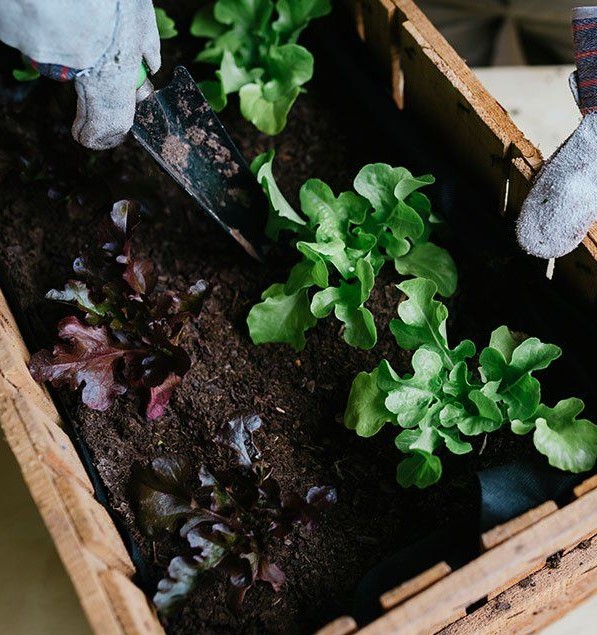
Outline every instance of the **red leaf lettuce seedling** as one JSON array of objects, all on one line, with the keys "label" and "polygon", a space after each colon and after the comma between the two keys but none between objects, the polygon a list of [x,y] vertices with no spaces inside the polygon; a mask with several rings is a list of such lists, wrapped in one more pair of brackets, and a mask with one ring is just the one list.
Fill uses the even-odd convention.
[{"label": "red leaf lettuce seedling", "polygon": [[253,433],[261,427],[261,418],[254,416],[232,420],[216,437],[216,442],[230,449],[235,455],[237,466],[220,472],[203,465],[199,473],[200,501],[195,500],[189,487],[190,467],[187,459],[171,456],[155,458],[150,467],[136,470],[132,479],[138,500],[137,517],[144,534],[151,538],[165,532],[179,534],[186,544],[185,553],[172,559],[168,568],[168,575],[159,582],[154,601],[160,613],[167,614],[179,605],[203,580],[206,573],[215,569],[228,577],[227,606],[237,612],[246,593],[257,581],[267,582],[277,592],[285,582],[285,574],[269,557],[272,539],[286,537],[297,523],[313,530],[321,513],[336,502],[336,491],[330,486],[312,487],[304,498],[295,493],[283,495],[269,468],[259,461],[260,455],[253,441]]},{"label": "red leaf lettuce seedling", "polygon": [[252,167],[270,200],[270,218],[266,233],[276,241],[281,231],[290,231],[296,235],[295,246],[301,257],[284,284],[274,284],[263,293],[262,302],[253,307],[248,316],[248,326],[254,343],[277,342],[288,343],[298,351],[305,347],[305,331],[332,312],[344,325],[343,337],[349,345],[364,349],[371,349],[378,340],[374,317],[365,305],[375,284],[375,279],[386,261],[392,261],[397,272],[405,276],[427,277],[433,280],[443,296],[450,296],[455,290],[457,282],[456,266],[448,252],[429,241],[433,226],[439,221],[432,215],[429,200],[419,189],[434,182],[433,176],[413,177],[408,170],[380,163],[365,166],[356,177],[353,191],[342,192],[337,198],[325,183],[316,179],[308,180],[300,190],[301,216],[292,208],[279,190],[272,173],[273,151],[256,158]]},{"label": "red leaf lettuce seedling", "polygon": [[327,15],[331,9],[330,0],[253,0],[218,0],[213,4],[199,10],[194,17],[190,34],[208,40],[204,50],[197,55],[196,61],[219,65],[215,80],[203,81],[200,86],[216,113],[226,106],[229,94],[239,92],[241,114],[262,132],[275,136],[285,128],[288,114],[305,84],[312,78],[314,62],[311,53],[297,43],[299,36],[312,19]]},{"label": "red leaf lettuce seedling", "polygon": [[478,369],[471,368],[476,346],[467,339],[453,349],[449,347],[446,326],[449,309],[435,298],[437,287],[433,281],[422,279],[404,281],[398,288],[408,297],[398,305],[398,319],[392,320],[391,329],[400,348],[415,351],[412,359],[413,373],[400,377],[386,360],[370,373],[361,372],[354,380],[344,417],[345,425],[364,437],[374,436],[388,422],[402,430],[395,439],[396,448],[408,455],[397,467],[397,480],[403,486],[427,487],[437,482],[442,475],[442,464],[435,452],[444,446],[455,455],[473,451],[467,437],[494,432],[508,423],[514,433],[522,435],[532,432],[535,448],[546,456],[552,466],[573,472],[590,471],[597,458],[597,426],[586,419],[577,419],[584,407],[583,401],[574,398],[561,401],[553,408],[541,404],[541,385],[532,373],[546,368],[561,355],[561,349],[554,345],[541,343],[538,339],[515,334],[503,325],[493,332],[488,346],[480,352]]},{"label": "red leaf lettuce seedling", "polygon": [[200,312],[208,285],[200,280],[186,292],[180,294],[170,291],[156,292],[157,275],[152,261],[135,257],[131,253],[131,237],[140,220],[138,204],[128,201],[120,201],[114,205],[110,215],[99,227],[98,246],[76,260],[73,267],[78,279],[70,280],[62,291],[50,290],[46,298],[74,305],[84,314],[83,319],[75,316],[66,317],[58,325],[59,342],[52,351],[43,350],[34,354],[30,362],[30,372],[37,382],[49,381],[55,386],[67,386],[73,390],[82,385],[82,399],[91,409],[104,410],[110,407],[116,397],[133,388],[150,393],[145,413],[150,420],[162,415],[173,391],[190,367],[190,358],[178,341],[185,323]]}]

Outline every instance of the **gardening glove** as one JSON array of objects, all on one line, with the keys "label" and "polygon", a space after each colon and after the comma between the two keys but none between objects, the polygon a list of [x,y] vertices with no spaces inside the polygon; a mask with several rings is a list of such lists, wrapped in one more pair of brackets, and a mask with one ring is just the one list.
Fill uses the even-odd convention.
[{"label": "gardening glove", "polygon": [[523,205],[517,225],[517,236],[520,244],[529,254],[548,259],[562,256],[573,250],[583,239],[597,218],[597,7],[581,7],[573,10],[572,18],[577,74],[571,78],[571,87],[584,117],[578,128],[545,164],[536,179],[532,189]]},{"label": "gardening glove", "polygon": [[98,150],[114,147],[123,141],[134,122],[137,82],[144,61],[151,73],[157,72],[160,66],[160,43],[154,10],[151,0],[35,0],[3,0],[0,15],[0,39],[19,50],[34,61],[40,72],[54,76],[58,68],[61,80],[73,77],[78,98],[76,118],[72,127],[73,137],[86,147]]}]

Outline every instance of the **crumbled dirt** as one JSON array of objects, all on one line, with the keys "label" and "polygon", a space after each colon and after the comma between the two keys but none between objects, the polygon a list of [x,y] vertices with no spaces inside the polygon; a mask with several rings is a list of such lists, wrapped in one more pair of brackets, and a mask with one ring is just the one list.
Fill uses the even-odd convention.
[{"label": "crumbled dirt", "polygon": [[[270,283],[283,280],[294,257],[282,249],[268,268],[252,261],[193,205],[131,140],[113,151],[96,154],[78,147],[70,138],[69,129],[74,106],[72,87],[40,82],[26,99],[16,101],[12,82],[0,86],[3,102],[0,114],[0,267],[34,329],[38,343],[48,345],[63,309],[42,300],[47,289],[62,286],[71,273],[70,266],[113,201],[129,196],[143,202],[144,221],[134,241],[135,251],[156,261],[164,287],[183,289],[202,277],[211,284],[211,293],[200,319],[187,330],[183,342],[193,357],[193,366],[174,396],[165,416],[156,422],[145,422],[137,398],[123,397],[106,413],[93,412],[81,406],[78,395],[62,390],[59,394],[107,489],[110,506],[133,535],[149,565],[151,583],[157,582],[174,550],[169,539],[152,544],[139,534],[128,493],[131,466],[165,452],[186,454],[197,470],[203,461],[223,462],[224,454],[210,441],[218,427],[235,416],[259,413],[266,423],[255,439],[283,489],[305,492],[315,484],[332,484],[338,489],[338,503],[312,536],[296,530],[287,541],[272,544],[272,558],[286,572],[288,582],[278,595],[264,584],[249,591],[241,616],[231,615],[223,604],[225,587],[220,577],[212,577],[167,624],[169,633],[306,633],[349,611],[356,585],[371,566],[412,540],[473,509],[475,470],[530,454],[530,442],[507,433],[491,435],[481,455],[482,439],[469,457],[446,457],[443,483],[425,491],[401,490],[394,481],[397,458],[391,429],[373,439],[360,439],[340,422],[352,379],[360,370],[370,370],[385,356],[400,373],[408,370],[410,355],[397,349],[387,328],[400,298],[394,286],[398,279],[389,266],[384,270],[368,303],[377,319],[380,341],[373,352],[353,350],[339,336],[339,322],[325,319],[308,334],[308,346],[299,354],[282,345],[253,346],[247,335],[246,313]],[[387,145],[380,122],[361,119],[355,106],[338,96],[338,86],[322,71],[305,96],[301,94],[286,131],[274,140],[259,134],[239,116],[234,103],[224,115],[226,125],[248,159],[275,145],[280,187],[296,203],[298,188],[307,178],[320,177],[337,190],[348,187],[360,167],[371,160],[408,164],[408,150]],[[525,317],[513,316],[502,295],[495,295],[493,278],[477,263],[461,262],[461,287],[450,303],[454,331],[485,342],[489,331],[510,317],[518,327]]]},{"label": "crumbled dirt", "polygon": [[161,154],[166,162],[175,166],[180,169],[185,169],[188,165],[188,158],[190,150],[190,146],[175,135],[168,135],[164,140],[161,150]]}]

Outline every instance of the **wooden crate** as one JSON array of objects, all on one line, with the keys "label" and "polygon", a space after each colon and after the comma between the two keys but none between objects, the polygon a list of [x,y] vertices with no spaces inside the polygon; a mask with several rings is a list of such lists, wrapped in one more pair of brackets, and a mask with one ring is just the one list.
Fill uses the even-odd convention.
[{"label": "wooden crate", "polygon": [[[398,106],[415,112],[447,142],[463,164],[468,165],[475,177],[482,180],[495,201],[494,211],[512,218],[518,214],[529,189],[531,180],[543,164],[541,153],[520,131],[503,108],[487,91],[473,73],[412,0],[343,0],[353,17],[359,34],[372,53]],[[556,263],[555,280],[591,304],[597,303],[597,224],[577,249]]]},{"label": "wooden crate", "polygon": [[[443,562],[379,599],[387,613],[360,633],[529,633],[546,624],[597,590],[597,540],[591,541],[597,530],[597,480],[590,479],[576,489],[576,500],[560,510],[551,502],[483,535],[484,553],[479,558],[454,572]],[[145,594],[132,582],[133,566],[120,537],[106,510],[95,499],[92,486],[48,393],[32,380],[27,369],[29,354],[0,290],[0,424],[76,590],[92,628],[99,635],[158,635],[164,632]],[[539,152],[524,138],[498,104],[486,92],[468,68],[410,0],[347,0],[359,32],[376,56],[399,106],[416,109],[467,157],[495,197],[497,211],[515,215],[542,160]],[[589,281],[594,272],[597,253],[597,232],[592,231],[581,247],[558,268],[584,296],[594,301],[597,292]],[[358,630],[352,617],[342,617],[319,631],[320,635],[347,635]]]}]

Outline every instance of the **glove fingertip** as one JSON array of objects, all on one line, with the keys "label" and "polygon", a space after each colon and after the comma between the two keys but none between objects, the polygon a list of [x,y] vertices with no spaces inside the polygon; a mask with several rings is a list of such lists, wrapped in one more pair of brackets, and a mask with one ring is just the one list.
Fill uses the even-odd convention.
[{"label": "glove fingertip", "polygon": [[145,63],[149,70],[152,75],[157,73],[161,67],[161,54],[159,49],[156,51],[151,51],[145,52],[143,58]]}]

